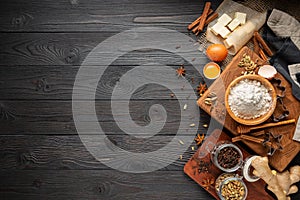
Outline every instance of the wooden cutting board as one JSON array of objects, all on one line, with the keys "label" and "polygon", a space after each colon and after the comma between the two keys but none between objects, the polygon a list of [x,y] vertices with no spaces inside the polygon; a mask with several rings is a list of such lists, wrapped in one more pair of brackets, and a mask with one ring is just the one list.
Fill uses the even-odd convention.
[{"label": "wooden cutting board", "polygon": [[[240,51],[226,67],[219,78],[212,83],[207,91],[199,98],[197,102],[200,107],[220,123],[227,129],[232,133],[232,136],[238,136],[237,129],[238,123],[232,119],[226,111],[225,105],[224,103],[225,91],[229,84],[236,78],[241,75],[243,68],[238,67],[238,64],[242,58],[244,54],[249,55],[253,61],[257,60],[262,63],[264,62],[251,50],[247,47],[243,47]],[[270,165],[279,171],[283,171],[292,160],[298,153],[300,149],[300,143],[293,140],[292,139],[296,126],[295,124],[290,124],[281,126],[269,128],[262,130],[253,131],[253,133],[261,131],[274,133],[272,134],[277,135],[283,134],[283,137],[281,143],[283,147],[283,151],[276,151],[273,156],[269,156]],[[281,85],[286,87],[285,97],[283,99],[284,105],[286,106],[290,113],[286,119],[295,119],[297,120],[300,113],[300,102],[292,95],[292,91],[291,86],[287,81],[281,74],[277,73],[275,77],[281,80]],[[244,141],[244,143],[259,155],[266,156],[268,151],[263,145],[254,143],[252,142]],[[210,92],[214,92],[218,97],[217,104],[213,108],[204,102]],[[274,113],[281,113],[282,107],[278,102]],[[266,122],[271,122],[270,120]]]},{"label": "wooden cutting board", "polygon": [[[210,136],[206,138],[203,144],[199,147],[197,151],[187,163],[184,167],[184,172],[191,178],[207,191],[214,197],[217,199],[220,199],[217,194],[215,190],[215,185],[214,183],[206,187],[204,183],[206,179],[212,179],[216,180],[217,177],[223,173],[224,173],[211,163],[210,154],[213,148],[215,143],[219,141],[230,140],[231,138],[226,134],[219,129],[215,129],[210,135]],[[244,180],[248,190],[248,194],[247,199],[257,199],[258,196],[260,200],[271,200],[275,199],[265,191],[266,185],[265,181],[261,180],[251,183]],[[207,172],[203,172],[199,173],[198,168],[200,162],[208,163],[208,168]],[[246,158],[251,155],[240,146],[238,145],[242,152],[244,158]]]}]

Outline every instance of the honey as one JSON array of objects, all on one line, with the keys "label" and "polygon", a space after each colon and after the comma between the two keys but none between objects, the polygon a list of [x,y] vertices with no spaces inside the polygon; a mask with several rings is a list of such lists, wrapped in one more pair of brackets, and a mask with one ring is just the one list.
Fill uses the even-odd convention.
[{"label": "honey", "polygon": [[211,62],[207,64],[204,67],[203,72],[205,77],[209,79],[215,79],[219,77],[220,73],[220,69],[219,65],[213,62]]}]

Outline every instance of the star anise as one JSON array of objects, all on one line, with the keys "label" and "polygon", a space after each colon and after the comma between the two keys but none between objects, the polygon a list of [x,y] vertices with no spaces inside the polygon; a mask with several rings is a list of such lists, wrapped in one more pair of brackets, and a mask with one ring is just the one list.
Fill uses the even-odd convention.
[{"label": "star anise", "polygon": [[200,83],[198,87],[197,86],[197,91],[200,96],[202,96],[205,91],[207,90],[207,86],[206,83]]},{"label": "star anise", "polygon": [[196,144],[199,145],[201,144],[205,137],[205,136],[203,133],[202,135],[198,134],[197,135],[194,140],[195,140]]},{"label": "star anise", "polygon": [[202,186],[207,190],[208,190],[210,186],[214,184],[215,181],[213,177],[209,178],[207,178],[202,181]]},{"label": "star anise", "polygon": [[181,75],[181,77],[186,75],[185,74],[186,71],[183,65],[179,67],[176,71],[176,72],[179,78]]},{"label": "star anise", "polygon": [[198,171],[199,173],[208,172],[210,166],[210,162],[205,162],[202,160],[200,160],[198,167]]}]

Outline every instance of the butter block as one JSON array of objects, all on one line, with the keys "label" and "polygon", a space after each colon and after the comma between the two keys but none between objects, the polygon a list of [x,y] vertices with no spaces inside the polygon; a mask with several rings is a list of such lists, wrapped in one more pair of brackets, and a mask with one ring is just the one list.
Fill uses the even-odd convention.
[{"label": "butter block", "polygon": [[211,31],[216,35],[220,35],[219,34],[221,30],[224,26],[224,25],[220,23],[216,23],[215,25],[211,27]]},{"label": "butter block", "polygon": [[217,23],[219,23],[223,25],[224,26],[225,26],[230,22],[232,21],[232,18],[226,14],[223,14],[222,16],[218,18]]},{"label": "butter block", "polygon": [[234,17],[238,19],[242,25],[246,23],[246,13],[236,12],[235,13]]},{"label": "butter block", "polygon": [[234,31],[241,23],[239,19],[237,18],[236,18],[232,20],[227,26],[231,31]]},{"label": "butter block", "polygon": [[220,29],[219,35],[223,38],[225,38],[223,39],[227,38],[227,36],[231,33],[229,29],[224,26]]},{"label": "butter block", "polygon": [[229,38],[223,41],[223,42],[226,48],[229,49],[232,45],[233,47],[233,41],[231,39],[233,38]]}]

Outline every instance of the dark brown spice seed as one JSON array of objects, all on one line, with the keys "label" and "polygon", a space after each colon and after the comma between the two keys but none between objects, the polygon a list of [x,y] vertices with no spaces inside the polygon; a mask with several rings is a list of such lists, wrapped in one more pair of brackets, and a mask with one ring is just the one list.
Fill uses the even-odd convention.
[{"label": "dark brown spice seed", "polygon": [[231,147],[226,147],[222,149],[221,149],[217,157],[217,160],[220,166],[227,169],[235,167],[238,163],[240,158],[240,156],[238,152],[235,148]]}]

